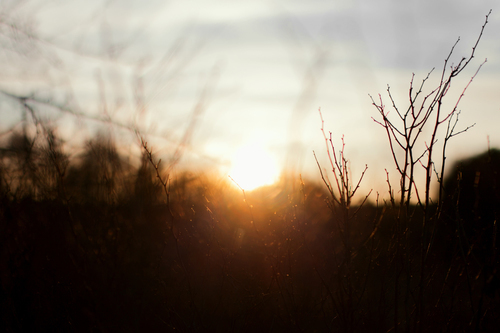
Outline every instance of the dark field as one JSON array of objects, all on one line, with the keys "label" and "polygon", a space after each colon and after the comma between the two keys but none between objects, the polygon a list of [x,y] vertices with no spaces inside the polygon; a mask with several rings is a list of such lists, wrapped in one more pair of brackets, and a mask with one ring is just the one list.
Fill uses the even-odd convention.
[{"label": "dark field", "polygon": [[499,324],[500,304],[496,222],[500,205],[496,184],[500,163],[500,153],[495,150],[458,165],[462,177],[458,184],[455,171],[446,183],[446,201],[439,213],[433,204],[428,208],[431,217],[423,228],[424,209],[418,206],[401,209],[397,203],[368,201],[361,207],[335,204],[324,188],[293,179],[245,194],[226,182],[214,182],[202,176],[181,175],[165,188],[158,183],[155,170],[145,154],[140,169],[128,168],[110,141],[99,139],[89,142],[79,160],[71,163],[58,147],[56,137],[45,146],[28,145],[29,139],[19,134],[2,151],[0,224],[1,330],[5,332],[54,331],[138,332],[159,331],[276,332],[308,331],[373,332],[404,331],[495,332]]}]

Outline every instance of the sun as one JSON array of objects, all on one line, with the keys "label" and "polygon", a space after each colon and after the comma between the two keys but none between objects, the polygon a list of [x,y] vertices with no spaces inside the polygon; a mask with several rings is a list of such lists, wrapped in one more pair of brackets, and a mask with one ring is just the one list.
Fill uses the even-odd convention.
[{"label": "sun", "polygon": [[234,155],[232,159],[231,168],[228,174],[240,187],[247,191],[249,191],[265,185],[270,185],[274,183],[278,180],[280,172],[276,158],[265,148],[257,144],[252,144],[240,148]]}]

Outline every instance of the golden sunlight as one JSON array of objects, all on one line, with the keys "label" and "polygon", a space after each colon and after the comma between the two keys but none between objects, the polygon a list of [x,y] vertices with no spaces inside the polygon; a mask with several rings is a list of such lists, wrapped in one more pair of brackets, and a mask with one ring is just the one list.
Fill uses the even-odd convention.
[{"label": "golden sunlight", "polygon": [[239,186],[245,190],[252,190],[265,185],[269,185],[274,183],[278,180],[280,172],[276,158],[260,145],[255,144],[241,147],[232,158],[231,169],[228,174]]}]

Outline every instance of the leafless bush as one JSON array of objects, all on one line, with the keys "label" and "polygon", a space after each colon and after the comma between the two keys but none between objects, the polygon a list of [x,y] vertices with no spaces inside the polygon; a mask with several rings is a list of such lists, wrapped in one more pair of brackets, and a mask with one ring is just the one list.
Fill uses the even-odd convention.
[{"label": "leafless bush", "polygon": [[[396,189],[399,197],[395,197],[395,192],[387,173],[390,201],[397,212],[395,222],[395,233],[394,272],[395,276],[394,305],[394,330],[398,331],[401,326],[407,331],[417,324],[419,332],[427,330],[428,318],[431,310],[425,306],[430,303],[428,284],[435,277],[433,269],[427,264],[433,247],[434,235],[443,205],[446,152],[447,144],[451,138],[468,130],[471,125],[461,130],[456,129],[459,113],[458,106],[468,87],[486,61],[479,65],[477,70],[456,100],[451,109],[447,110],[444,106],[452,81],[471,63],[489,17],[491,11],[487,15],[478,37],[470,55],[461,59],[458,64],[448,64],[459,39],[453,46],[443,65],[438,85],[425,94],[424,89],[432,71],[424,78],[419,86],[415,87],[413,74],[409,89],[409,105],[403,109],[398,106],[388,86],[387,90],[393,112],[391,116],[380,95],[378,101],[371,99],[379,114],[381,119],[374,119],[386,132],[390,149],[399,179],[399,185]],[[433,179],[437,180],[439,188],[437,202],[431,201]],[[423,171],[425,180],[423,186],[417,183],[417,174]],[[418,249],[412,246],[411,238],[418,234],[419,244]],[[412,199],[423,214],[416,214],[415,208],[412,204]],[[439,138],[441,127],[445,128],[444,136]],[[473,313],[474,307],[472,296],[469,301]],[[431,136],[425,137],[429,132]]]}]

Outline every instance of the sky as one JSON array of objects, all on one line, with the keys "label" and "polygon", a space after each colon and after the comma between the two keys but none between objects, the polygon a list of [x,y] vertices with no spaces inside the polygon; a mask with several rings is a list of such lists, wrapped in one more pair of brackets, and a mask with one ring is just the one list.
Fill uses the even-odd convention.
[{"label": "sky", "polygon": [[[449,62],[457,64],[462,57],[470,55],[489,10],[493,9],[473,60],[454,82],[445,101],[444,107],[451,108],[482,62],[488,58],[459,104],[461,112],[458,128],[474,127],[449,142],[448,161],[473,155],[492,147],[500,147],[500,8],[496,8],[497,1],[376,1],[372,0],[342,1],[311,0],[307,1],[222,0],[148,1],[129,0],[115,1],[5,1],[0,1],[0,55],[1,59],[0,89],[11,94],[28,95],[52,102],[85,116],[77,117],[39,104],[40,111],[57,126],[68,145],[76,148],[85,134],[93,131],[111,133],[124,149],[135,156],[140,153],[137,137],[126,130],[86,118],[106,119],[138,130],[161,157],[166,159],[179,149],[184,153],[176,168],[217,170],[222,177],[263,169],[257,178],[275,179],[278,173],[264,171],[285,169],[316,181],[321,180],[313,150],[321,166],[328,166],[319,108],[323,116],[325,133],[330,133],[338,150],[343,139],[354,179],[368,166],[362,190],[386,191],[385,168],[393,175],[395,171],[384,130],[372,120],[378,116],[369,95],[391,106],[386,91],[389,84],[395,100],[404,110],[408,105],[408,88],[413,73],[418,84],[435,68],[424,90],[430,93],[438,81],[444,62],[455,42],[461,37]],[[1,132],[16,123],[21,115],[12,100],[4,96],[0,101]],[[251,166],[249,171],[233,169],[240,164]]]}]

